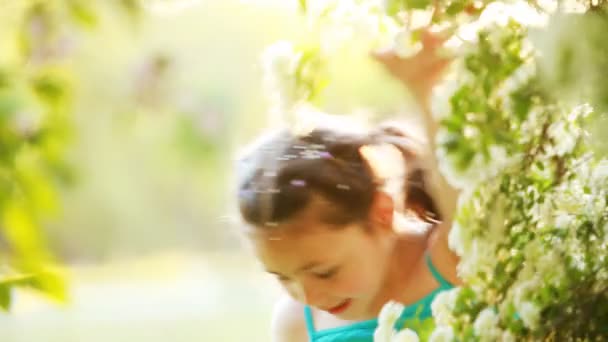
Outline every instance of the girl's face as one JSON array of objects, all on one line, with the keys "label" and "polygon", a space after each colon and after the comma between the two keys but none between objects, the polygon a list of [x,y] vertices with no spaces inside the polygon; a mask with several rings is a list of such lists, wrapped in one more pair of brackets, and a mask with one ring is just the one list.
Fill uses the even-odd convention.
[{"label": "girl's face", "polygon": [[331,203],[316,196],[307,208],[290,220],[275,227],[255,228],[249,236],[255,253],[268,272],[274,274],[286,290],[294,299],[330,313],[343,319],[351,320],[371,317],[377,314],[377,304],[384,282],[394,234],[390,225],[385,227],[373,222],[366,225],[355,223],[338,227],[323,222],[322,215]]}]

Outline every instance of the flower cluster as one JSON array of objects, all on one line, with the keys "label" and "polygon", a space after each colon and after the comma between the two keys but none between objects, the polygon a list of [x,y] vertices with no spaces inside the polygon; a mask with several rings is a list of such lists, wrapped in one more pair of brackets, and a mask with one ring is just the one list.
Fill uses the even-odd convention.
[{"label": "flower cluster", "polygon": [[382,309],[378,319],[378,327],[375,331],[374,336],[374,342],[418,342],[419,338],[417,333],[410,329],[403,329],[399,331],[395,330],[395,325],[397,321],[404,309],[402,304],[395,302],[388,302]]}]

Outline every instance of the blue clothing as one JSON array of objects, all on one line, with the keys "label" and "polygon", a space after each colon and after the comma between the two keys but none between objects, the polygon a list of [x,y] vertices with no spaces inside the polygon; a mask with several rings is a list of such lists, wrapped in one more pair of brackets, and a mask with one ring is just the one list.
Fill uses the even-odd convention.
[{"label": "blue clothing", "polygon": [[[315,330],[311,308],[307,305],[305,308],[305,318],[310,342],[373,342],[373,336],[378,324],[377,319],[358,322],[347,326],[333,328],[322,330]],[[439,287],[418,301],[410,305],[406,306],[403,312],[397,321],[395,327],[400,329],[406,327],[416,331],[416,327],[422,327],[434,323],[432,319],[431,304],[434,299],[439,292],[453,288],[453,285],[442,277],[432,263],[428,254],[425,254],[425,260],[431,272],[440,285]]]}]

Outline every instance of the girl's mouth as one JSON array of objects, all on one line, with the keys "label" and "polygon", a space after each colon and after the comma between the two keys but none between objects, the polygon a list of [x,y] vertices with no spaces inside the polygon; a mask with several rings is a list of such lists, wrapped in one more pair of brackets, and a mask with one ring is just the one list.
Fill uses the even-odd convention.
[{"label": "girl's mouth", "polygon": [[330,313],[334,315],[340,314],[341,313],[345,311],[351,305],[352,301],[351,299],[347,299],[340,304],[334,307],[327,310]]}]

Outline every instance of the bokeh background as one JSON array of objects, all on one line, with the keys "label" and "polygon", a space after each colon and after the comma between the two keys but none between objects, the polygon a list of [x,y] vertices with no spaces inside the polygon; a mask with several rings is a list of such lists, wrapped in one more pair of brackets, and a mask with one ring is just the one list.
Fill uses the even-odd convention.
[{"label": "bokeh background", "polygon": [[[108,1],[97,0],[91,2],[96,22],[88,28],[66,25],[56,49],[73,86],[69,119],[71,130],[67,153],[71,181],[59,187],[58,211],[43,222],[43,230],[52,251],[68,269],[69,301],[62,305],[26,289],[16,290],[11,313],[0,313],[0,340],[8,342],[187,341],[269,341],[270,313],[280,288],[270,276],[263,273],[239,237],[240,224],[234,206],[234,160],[240,148],[258,134],[274,126],[267,114],[259,56],[265,46],[279,39],[293,39],[301,35],[306,23],[297,15],[297,1],[279,0],[148,0],[135,18]],[[360,112],[376,119],[398,116],[404,118],[412,111],[404,91],[364,54],[346,56],[330,69],[332,81],[323,95],[327,110],[336,113]],[[0,0],[0,57],[10,56],[14,47],[6,40],[18,27],[15,4],[25,1]]]}]

